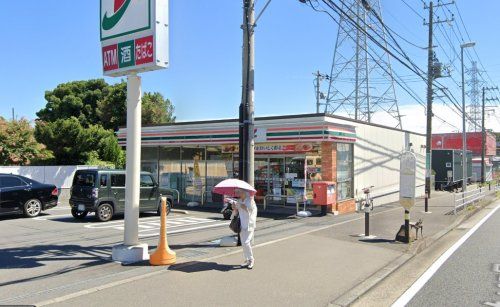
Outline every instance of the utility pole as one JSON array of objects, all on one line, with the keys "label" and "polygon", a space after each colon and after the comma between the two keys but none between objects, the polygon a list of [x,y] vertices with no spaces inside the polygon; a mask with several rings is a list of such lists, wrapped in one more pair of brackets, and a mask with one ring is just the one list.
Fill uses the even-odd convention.
[{"label": "utility pole", "polygon": [[15,119],[15,111],[13,107],[12,109],[12,120],[14,123]]},{"label": "utility pole", "polygon": [[242,79],[243,83],[242,90],[242,101],[240,107],[240,114],[239,123],[240,127],[239,166],[239,179],[246,181],[253,186],[254,184],[254,39],[255,13],[254,0],[243,0],[243,23],[242,27],[243,31],[243,72]]},{"label": "utility pole", "polygon": [[319,69],[316,73],[314,73],[315,79],[315,83],[316,103],[316,113],[320,113],[320,108],[321,102],[320,104],[321,99],[325,99],[324,95],[320,90],[320,82],[325,79],[328,80],[329,80],[329,76],[325,74],[320,73]]},{"label": "utility pole", "polygon": [[425,206],[425,212],[428,212],[428,199],[430,198],[431,190],[430,184],[431,182],[431,152],[432,126],[432,122],[433,84],[433,78],[434,74],[433,63],[434,56],[433,51],[433,3],[431,0],[429,5],[428,40],[428,61],[427,84],[427,117],[426,140],[426,161],[425,184],[425,198],[424,202]]},{"label": "utility pole", "polygon": [[481,183],[484,184],[485,180],[485,162],[486,140],[485,119],[485,102],[488,101],[493,101],[497,100],[498,102],[498,97],[492,98],[487,98],[485,97],[486,91],[494,90],[498,90],[498,87],[483,87],[482,90],[482,122],[481,126],[482,132],[482,139],[481,143],[482,147],[481,156]]},{"label": "utility pole", "polygon": [[438,4],[435,7],[432,0],[427,7],[425,4],[424,9],[429,9],[429,21],[423,24],[428,26],[428,61],[427,84],[427,101],[426,124],[426,161],[425,184],[425,197],[424,202],[425,212],[428,213],[428,201],[431,196],[431,172],[432,150],[432,120],[433,114],[432,110],[433,100],[433,82],[436,77],[435,68],[435,57],[433,49],[433,26],[440,23],[453,21],[454,20],[440,20],[434,21],[434,8],[436,8],[452,4],[453,3],[440,3],[438,0]]}]

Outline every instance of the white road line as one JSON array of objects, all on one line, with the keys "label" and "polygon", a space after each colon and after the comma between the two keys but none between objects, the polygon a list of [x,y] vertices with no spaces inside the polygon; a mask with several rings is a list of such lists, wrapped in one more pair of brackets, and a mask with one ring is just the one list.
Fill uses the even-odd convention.
[{"label": "white road line", "polygon": [[417,280],[409,289],[405,291],[401,297],[393,303],[392,307],[402,307],[406,305],[422,288],[432,277],[437,271],[456,250],[485,222],[500,208],[500,204],[489,213],[489,214],[484,217],[472,228],[452,246],[437,259]]},{"label": "white road line", "polygon": [[[230,222],[225,222],[223,223],[215,224],[189,228],[176,230],[172,231],[168,231],[168,227],[167,230],[167,234],[173,234],[191,231],[196,230],[212,228],[228,225],[229,225]],[[159,235],[159,231],[155,233],[147,234],[143,234],[139,233],[139,237],[143,238],[146,237],[157,236]]]}]

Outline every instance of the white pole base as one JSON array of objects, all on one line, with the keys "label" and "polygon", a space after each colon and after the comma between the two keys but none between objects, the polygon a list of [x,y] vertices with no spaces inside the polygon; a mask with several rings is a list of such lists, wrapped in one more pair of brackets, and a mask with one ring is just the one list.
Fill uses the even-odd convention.
[{"label": "white pole base", "polygon": [[426,211],[421,211],[421,213],[428,214],[432,214],[432,212],[431,211],[425,212]]},{"label": "white pole base", "polygon": [[149,244],[143,243],[135,245],[124,245],[122,244],[113,246],[112,251],[112,260],[123,263],[131,263],[149,260],[148,245]]}]

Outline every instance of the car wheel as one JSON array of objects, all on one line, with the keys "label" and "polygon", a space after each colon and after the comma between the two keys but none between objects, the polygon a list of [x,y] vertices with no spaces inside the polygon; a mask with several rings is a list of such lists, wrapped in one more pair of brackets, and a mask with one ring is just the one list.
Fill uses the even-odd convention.
[{"label": "car wheel", "polygon": [[77,219],[82,219],[86,217],[88,213],[88,211],[79,211],[75,209],[71,209],[71,213],[74,218]]},{"label": "car wheel", "polygon": [[[169,200],[167,200],[166,205],[166,209],[167,211],[166,212],[168,216],[171,210],[171,201]],[[158,216],[161,216],[161,201],[160,201],[158,206],[157,213]]]},{"label": "car wheel", "polygon": [[42,205],[40,201],[37,199],[29,199],[24,205],[24,213],[26,217],[35,217],[39,215],[42,209]]},{"label": "car wheel", "polygon": [[96,214],[96,218],[101,222],[105,222],[111,220],[113,216],[113,208],[110,204],[104,203],[106,204],[101,204],[97,209]]}]

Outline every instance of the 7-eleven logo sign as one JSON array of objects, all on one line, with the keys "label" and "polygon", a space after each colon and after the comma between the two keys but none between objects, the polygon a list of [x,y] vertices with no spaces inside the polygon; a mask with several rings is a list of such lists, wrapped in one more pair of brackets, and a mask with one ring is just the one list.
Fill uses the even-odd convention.
[{"label": "7-eleven logo sign", "polygon": [[126,35],[150,29],[151,27],[151,0],[101,0],[101,16],[100,20],[101,30],[101,41]]}]

